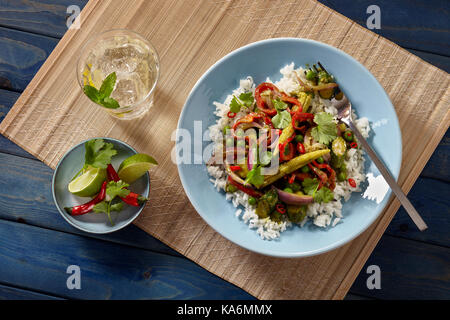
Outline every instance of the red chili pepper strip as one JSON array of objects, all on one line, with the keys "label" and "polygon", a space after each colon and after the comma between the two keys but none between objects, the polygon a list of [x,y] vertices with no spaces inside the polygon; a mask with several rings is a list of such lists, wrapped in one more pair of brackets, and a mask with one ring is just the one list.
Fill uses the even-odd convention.
[{"label": "red chili pepper strip", "polygon": [[273,94],[279,96],[280,92],[278,88],[274,85],[270,83],[265,82],[258,85],[258,86],[255,90],[255,96],[256,104],[258,108],[259,109],[269,116],[273,116],[277,114],[277,110],[268,108],[265,101],[264,100],[261,96],[262,93],[268,90],[270,90],[275,93]]},{"label": "red chili pepper strip", "polygon": [[[122,201],[130,205],[135,206],[139,206],[146,202],[148,199],[138,194],[131,192],[130,192],[128,196],[121,198]],[[121,179],[120,178],[114,168],[111,164],[108,164],[107,169],[107,173],[108,179],[112,181],[117,182]]]},{"label": "red chili pepper strip", "polygon": [[228,118],[234,118],[236,115],[236,113],[230,111],[230,112],[227,113]]},{"label": "red chili pepper strip", "polygon": [[230,166],[230,170],[234,172],[243,169],[239,166]]},{"label": "red chili pepper strip", "polygon": [[233,126],[233,130],[236,130],[239,125],[243,123],[251,123],[255,121],[257,119],[259,119],[263,117],[262,115],[255,113],[250,113],[243,117],[238,120]]},{"label": "red chili pepper strip", "polygon": [[276,206],[276,211],[282,214],[283,214],[287,211],[286,210],[283,204],[279,203]]},{"label": "red chili pepper strip", "polygon": [[302,181],[308,178],[312,178],[312,175],[308,173],[299,172],[301,173],[296,173],[296,178],[300,180],[301,181]]},{"label": "red chili pepper strip", "polygon": [[312,161],[313,164],[319,169],[324,169],[328,171],[329,172],[329,176],[328,180],[329,186],[331,190],[334,190],[336,186],[336,173],[332,168],[332,167],[327,164],[320,164],[315,161]]},{"label": "red chili pepper strip", "polygon": [[70,215],[74,216],[78,216],[83,215],[89,213],[93,209],[96,204],[104,200],[106,196],[106,193],[107,181],[104,181],[103,183],[100,191],[96,197],[90,201],[84,204],[70,208],[65,208],[65,209]]},{"label": "red chili pepper strip", "polygon": [[299,108],[295,111],[298,112],[302,112],[303,108],[303,107],[299,100],[293,97],[288,96],[286,93],[282,93],[282,95],[281,100],[285,102],[292,103],[290,104],[297,105]]},{"label": "red chili pepper strip", "polygon": [[349,177],[348,181],[351,187],[356,188],[356,183],[354,179],[350,178]]},{"label": "red chili pepper strip", "polygon": [[[280,145],[280,161],[286,161],[291,160],[294,156],[295,153],[295,149],[293,144],[286,141],[286,142]],[[290,149],[286,149],[287,146]]]},{"label": "red chili pepper strip", "polygon": [[350,143],[351,148],[357,148],[358,146],[359,145],[355,142],[351,142],[353,143]]},{"label": "red chili pepper strip", "polygon": [[320,183],[321,181],[324,185],[327,182],[328,178],[328,176],[323,172],[319,169],[315,167],[310,163],[309,162],[308,167],[319,177]]},{"label": "red chili pepper strip", "polygon": [[288,181],[290,185],[291,184],[294,183],[296,178],[296,175],[294,174],[292,174]]},{"label": "red chili pepper strip", "polygon": [[297,122],[299,123],[302,122],[314,119],[314,114],[309,113],[295,112],[293,116],[292,117],[292,125],[294,129],[301,130],[303,129],[303,125],[302,127],[298,127]]},{"label": "red chili pepper strip", "polygon": [[251,196],[256,198],[260,198],[262,195],[261,193],[251,188],[247,187],[244,186],[235,181],[229,176],[228,177],[228,182],[232,185],[236,187],[243,192]]},{"label": "red chili pepper strip", "polygon": [[297,149],[300,154],[305,154],[306,152],[305,148],[303,144],[304,143],[299,142],[297,145]]}]

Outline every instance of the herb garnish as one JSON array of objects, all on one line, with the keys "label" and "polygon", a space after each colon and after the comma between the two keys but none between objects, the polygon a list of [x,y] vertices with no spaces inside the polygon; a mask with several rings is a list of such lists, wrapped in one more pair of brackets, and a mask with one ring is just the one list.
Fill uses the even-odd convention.
[{"label": "herb garnish", "polygon": [[302,183],[303,188],[305,193],[308,195],[313,196],[315,202],[320,203],[322,202],[327,203],[334,199],[334,195],[332,191],[328,188],[324,186],[319,190],[318,191],[319,184],[319,180],[318,182],[317,178],[312,179],[310,178],[306,178]]},{"label": "herb garnish", "polygon": [[123,207],[123,203],[121,202],[112,205],[113,200],[117,197],[124,198],[130,194],[130,190],[128,190],[129,184],[123,182],[123,181],[119,180],[118,182],[110,181],[107,186],[106,191],[106,196],[105,200],[95,205],[93,209],[95,213],[106,213],[112,225],[114,225],[110,215],[111,211],[121,211]]},{"label": "herb garnish", "polygon": [[273,100],[273,103],[277,113],[272,119],[272,123],[276,129],[285,129],[292,122],[292,118],[291,115],[287,109],[288,105],[284,102],[280,100]]},{"label": "herb garnish", "polygon": [[249,108],[253,105],[254,101],[254,98],[251,92],[247,92],[249,93],[241,93],[238,98],[234,95],[233,98],[230,104],[230,111],[234,113],[238,113],[240,111],[241,107],[245,107]]},{"label": "herb garnish", "polygon": [[314,121],[317,125],[317,127],[314,127],[311,132],[312,137],[318,142],[326,145],[333,141],[337,136],[337,127],[332,114],[323,112],[315,114]]},{"label": "herb garnish", "polygon": [[117,78],[116,74],[117,73],[113,72],[105,78],[99,90],[93,86],[87,85],[84,86],[83,90],[87,97],[94,102],[106,108],[111,109],[116,109],[121,108],[119,104],[116,99],[109,97],[114,89]]},{"label": "herb garnish", "polygon": [[92,139],[85,143],[85,162],[82,168],[75,176],[72,180],[79,176],[80,174],[93,167],[95,168],[106,169],[111,162],[111,158],[117,154],[117,152],[114,148],[114,145],[111,143],[107,143],[102,139]]}]

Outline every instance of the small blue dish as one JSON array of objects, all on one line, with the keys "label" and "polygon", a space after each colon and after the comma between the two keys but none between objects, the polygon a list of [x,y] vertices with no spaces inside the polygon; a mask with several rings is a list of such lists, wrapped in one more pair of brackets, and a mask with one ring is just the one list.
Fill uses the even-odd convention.
[{"label": "small blue dish", "polygon": [[[402,157],[402,142],[401,133],[395,110],[388,96],[373,75],[363,66],[352,57],[340,50],[326,44],[311,40],[294,38],[276,38],[256,42],[235,50],[215,63],[198,81],[192,90],[183,108],[178,124],[179,133],[188,131],[194,139],[191,140],[192,159],[200,155],[199,147],[207,148],[211,141],[198,142],[195,137],[194,123],[202,123],[203,131],[216,122],[214,101],[221,102],[239,85],[239,80],[251,75],[257,85],[269,77],[273,81],[277,81],[282,77],[278,70],[294,61],[295,68],[320,61],[336,79],[343,91],[350,100],[359,117],[367,117],[372,125],[369,142],[383,160],[396,179],[399,175]],[[344,219],[334,227],[324,229],[316,227],[309,222],[302,228],[295,226],[282,233],[279,239],[270,241],[262,240],[254,229],[250,229],[241,219],[235,216],[236,208],[226,200],[223,192],[218,192],[210,181],[205,164],[190,164],[180,163],[178,167],[180,178],[185,191],[196,210],[207,223],[224,237],[248,250],[267,255],[279,257],[305,257],[324,253],[344,245],[359,235],[375,221],[386,205],[391,194],[390,189],[381,202],[377,203],[363,198],[361,193],[354,193],[348,202],[343,202],[342,212]],[[366,157],[365,172],[376,177],[381,174],[370,159]],[[177,143],[177,154],[181,153]]]},{"label": "small blue dish", "polygon": [[[123,210],[119,212],[112,212],[111,217],[115,224],[112,226],[106,214],[102,213],[90,213],[80,216],[72,216],[65,211],[64,208],[82,204],[91,200],[91,198],[83,198],[75,196],[68,191],[68,185],[72,179],[83,166],[85,157],[85,143],[89,140],[82,142],[71,149],[65,154],[58,164],[53,175],[52,186],[52,192],[54,201],[59,212],[64,219],[74,227],[89,233],[102,234],[110,233],[124,228],[135,220],[143,210],[145,203],[139,207],[135,207],[125,204]],[[97,138],[113,144],[118,153],[112,159],[112,165],[117,169],[123,160],[137,153],[137,151],[127,144],[119,140],[108,138]],[[134,192],[140,194],[148,198],[150,187],[149,173],[148,173],[133,183],[129,188]]]}]

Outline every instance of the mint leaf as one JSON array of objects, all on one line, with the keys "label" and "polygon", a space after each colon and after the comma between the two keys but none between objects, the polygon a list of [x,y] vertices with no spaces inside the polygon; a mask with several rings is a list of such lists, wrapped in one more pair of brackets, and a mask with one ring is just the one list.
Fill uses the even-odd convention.
[{"label": "mint leaf", "polygon": [[290,113],[286,110],[280,112],[278,111],[277,110],[277,115],[272,118],[272,123],[276,129],[285,129],[292,121],[292,119]]},{"label": "mint leaf", "polygon": [[318,142],[326,145],[333,141],[337,136],[337,127],[334,121],[333,115],[325,112],[315,114],[314,121],[317,125],[317,127],[314,127],[311,132],[312,137]]},{"label": "mint leaf", "polygon": [[110,97],[111,94],[114,89],[117,78],[116,73],[114,72],[107,76],[103,82],[99,91],[100,98],[103,99]]},{"label": "mint leaf", "polygon": [[118,153],[114,148],[114,145],[111,143],[105,143],[103,139],[93,139],[85,143],[85,162],[84,169],[88,166],[93,166],[91,167],[106,169],[107,165],[111,163],[111,158]]},{"label": "mint leaf", "polygon": [[247,174],[247,177],[245,181],[245,185],[249,183],[257,187],[261,186],[264,182],[264,177],[261,173],[261,168],[258,164],[257,166],[254,166],[252,170]]},{"label": "mint leaf", "polygon": [[110,201],[117,197],[121,197],[122,198],[128,196],[130,192],[130,190],[126,189],[130,185],[120,180],[118,182],[110,181],[107,186],[106,190],[107,200]]},{"label": "mint leaf", "polygon": [[91,100],[96,103],[98,103],[101,101],[99,97],[100,95],[98,90],[94,87],[89,85],[85,85],[83,88],[83,90],[86,96]]},{"label": "mint leaf", "polygon": [[120,107],[119,103],[115,99],[108,97],[107,97],[103,99],[104,100],[99,103],[106,108],[111,109],[116,109],[120,108]]}]

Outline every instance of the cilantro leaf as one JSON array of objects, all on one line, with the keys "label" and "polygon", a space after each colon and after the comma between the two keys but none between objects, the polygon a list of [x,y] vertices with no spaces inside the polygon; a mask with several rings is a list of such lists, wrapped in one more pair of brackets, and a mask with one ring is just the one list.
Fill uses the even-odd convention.
[{"label": "cilantro leaf", "polygon": [[302,183],[303,188],[304,192],[308,195],[313,196],[315,202],[320,203],[322,202],[327,203],[334,199],[334,195],[332,191],[328,188],[324,186],[318,190],[319,184],[319,182],[317,178],[312,179],[310,178],[306,178]]},{"label": "cilantro leaf", "polygon": [[130,192],[130,190],[126,189],[130,185],[120,180],[118,182],[110,181],[107,186],[106,190],[107,200],[110,201],[117,197],[121,197],[122,198],[128,196]]},{"label": "cilantro leaf", "polygon": [[334,199],[334,195],[332,191],[328,188],[324,186],[321,189],[317,190],[315,194],[314,195],[314,201],[319,203],[322,202],[327,203],[333,200]]},{"label": "cilantro leaf", "polygon": [[83,168],[87,168],[87,166],[93,166],[91,167],[106,169],[107,165],[111,163],[111,158],[118,153],[114,148],[114,145],[111,143],[105,143],[103,139],[92,139],[85,144],[85,164]]},{"label": "cilantro leaf", "polygon": [[250,107],[253,105],[254,99],[253,94],[250,92],[246,93],[241,93],[238,98],[234,95],[233,98],[230,103],[230,111],[234,113],[238,113],[240,111],[241,107]]},{"label": "cilantro leaf", "polygon": [[292,119],[290,113],[286,110],[282,111],[277,111],[277,115],[275,115],[272,119],[272,123],[276,129],[285,129],[292,121]]},{"label": "cilantro leaf", "polygon": [[321,112],[316,114],[314,118],[314,122],[318,125],[312,129],[311,134],[314,139],[320,143],[324,144],[328,144],[334,140],[337,136],[337,127],[334,121],[333,115],[325,112]]},{"label": "cilantro leaf", "polygon": [[250,92],[246,93],[242,93],[239,95],[239,99],[242,103],[243,105],[247,107],[251,107],[254,101],[254,98],[252,93]]},{"label": "cilantro leaf", "polygon": [[230,111],[234,113],[238,113],[240,111],[241,107],[241,106],[236,97],[233,97],[233,98],[230,104]]},{"label": "cilantro leaf", "polygon": [[312,179],[310,178],[306,178],[302,183],[303,188],[305,193],[308,195],[313,196],[314,194],[317,190],[319,185],[317,178]]},{"label": "cilantro leaf", "polygon": [[262,166],[265,166],[269,165],[273,157],[272,152],[268,151],[267,151],[260,155],[260,157],[259,161]]},{"label": "cilantro leaf", "polygon": [[257,187],[261,186],[264,182],[264,177],[261,173],[261,167],[258,165],[257,165],[253,167],[253,168],[247,175],[247,177],[245,181],[245,185],[249,183]]},{"label": "cilantro leaf", "polygon": [[276,100],[272,100],[275,108],[278,112],[279,111],[286,110],[288,106],[286,103],[278,99]]},{"label": "cilantro leaf", "polygon": [[103,201],[94,206],[93,211],[97,213],[106,213],[114,211],[118,212],[122,210],[123,208],[123,202],[121,202],[114,204],[110,204],[109,202]]}]

